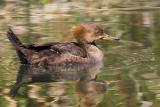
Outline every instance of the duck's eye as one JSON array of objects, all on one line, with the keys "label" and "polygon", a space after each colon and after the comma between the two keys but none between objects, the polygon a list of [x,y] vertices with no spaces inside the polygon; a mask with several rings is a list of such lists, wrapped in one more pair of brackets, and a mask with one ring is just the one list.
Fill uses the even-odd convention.
[{"label": "duck's eye", "polygon": [[103,32],[103,30],[96,30],[97,35],[98,34],[102,34]]},{"label": "duck's eye", "polygon": [[98,30],[96,30],[96,33],[100,33],[100,31]]}]

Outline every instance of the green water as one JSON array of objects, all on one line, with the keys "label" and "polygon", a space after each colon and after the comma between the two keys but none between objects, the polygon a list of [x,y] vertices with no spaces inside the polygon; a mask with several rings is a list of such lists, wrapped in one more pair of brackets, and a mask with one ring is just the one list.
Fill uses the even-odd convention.
[{"label": "green water", "polygon": [[[95,0],[90,0],[86,2],[83,2],[71,0],[47,0],[36,0],[38,1],[24,0],[20,1],[16,0],[2,0],[0,3],[1,10],[0,11],[0,69],[0,107],[160,107],[160,10],[159,8],[160,2],[157,0],[150,1],[146,0],[143,1],[135,0],[135,2],[107,2],[103,0],[103,3]],[[105,57],[104,62],[104,68],[99,65],[87,67],[60,68],[62,67],[40,68],[28,67],[20,65],[15,51],[5,35],[6,31],[9,26],[14,30],[23,43],[33,43],[38,44],[56,41],[72,41],[73,39],[70,28],[77,23],[95,23],[99,25],[104,29],[106,33],[113,36],[117,36],[121,38],[120,42],[97,41],[97,45],[102,49]],[[10,89],[15,94],[14,99],[10,94]],[[15,87],[19,87],[17,91]],[[16,80],[18,81],[16,85]]]}]

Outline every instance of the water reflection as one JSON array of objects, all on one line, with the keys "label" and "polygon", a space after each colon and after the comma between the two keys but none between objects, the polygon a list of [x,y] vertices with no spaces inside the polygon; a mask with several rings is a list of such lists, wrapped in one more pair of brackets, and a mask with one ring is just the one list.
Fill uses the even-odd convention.
[{"label": "water reflection", "polygon": [[[1,19],[0,24],[1,39],[0,46],[2,47],[0,51],[0,97],[0,107],[8,107],[8,103],[12,107],[16,106],[37,107],[42,107],[51,106],[55,107],[59,106],[66,107],[66,105],[73,106],[71,105],[77,106],[81,105],[82,107],[94,105],[95,107],[98,102],[100,107],[160,107],[160,56],[160,29],[160,10],[159,12],[160,0],[155,0],[151,1],[147,0],[139,1],[141,0],[129,0],[126,2],[122,2],[122,0],[112,1],[114,0],[108,0],[109,4],[104,0],[101,3],[96,0],[88,0],[86,2],[71,0],[20,0],[0,0],[1,7],[0,14]],[[97,23],[103,27],[107,33],[114,36],[118,34],[124,42],[117,45],[109,43],[100,42],[100,47],[102,47],[106,58],[104,60],[104,67],[100,73],[96,72],[88,73],[80,72],[88,70],[80,70],[75,73],[73,69],[67,70],[63,70],[69,72],[58,72],[54,69],[54,74],[51,69],[46,68],[26,67],[22,65],[19,70],[17,81],[13,87],[11,92],[12,96],[17,96],[13,99],[8,96],[8,89],[10,89],[10,85],[14,81],[17,70],[17,65],[18,61],[16,56],[15,51],[7,40],[5,34],[7,28],[10,25],[14,26],[15,31],[23,42],[28,43],[43,43],[56,41],[73,40],[69,32],[69,28],[75,23],[81,23],[83,22],[88,22]],[[103,81],[113,82],[108,86],[107,93],[103,91],[105,86]],[[31,72],[33,69],[37,69],[37,72]],[[95,88],[94,86],[102,88],[99,89]],[[39,3],[43,1],[49,3]],[[93,95],[93,99],[89,97]],[[95,84],[101,84],[96,86]],[[88,88],[92,86],[93,88]],[[40,72],[38,76],[38,72]]]},{"label": "water reflection", "polygon": [[17,79],[15,84],[13,86],[10,91],[10,93],[12,97],[19,96],[18,91],[21,87],[32,84],[33,87],[29,90],[27,90],[27,96],[33,98],[37,101],[42,100],[38,94],[38,91],[40,91],[42,87],[37,86],[33,84],[43,82],[40,84],[46,84],[50,82],[50,84],[56,84],[58,81],[59,86],[55,87],[49,86],[49,90],[50,90],[46,96],[47,97],[51,97],[50,101],[49,101],[52,106],[57,107],[61,105],[66,106],[68,106],[65,104],[68,104],[65,100],[69,99],[66,95],[64,98],[64,93],[66,93],[67,89],[67,85],[69,81],[75,82],[75,95],[79,98],[76,100],[78,100],[80,107],[93,107],[99,104],[101,100],[101,95],[106,92],[107,85],[106,82],[97,80],[96,78],[97,76],[101,71],[102,64],[99,64],[95,65],[75,66],[63,67],[65,66],[48,66],[44,67],[32,66],[22,65],[19,67],[19,71],[17,75]]}]

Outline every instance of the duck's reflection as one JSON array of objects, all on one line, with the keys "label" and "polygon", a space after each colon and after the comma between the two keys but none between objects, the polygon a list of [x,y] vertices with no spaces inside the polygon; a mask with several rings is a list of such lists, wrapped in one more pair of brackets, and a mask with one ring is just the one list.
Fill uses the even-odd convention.
[{"label": "duck's reflection", "polygon": [[76,85],[76,94],[78,97],[79,101],[79,105],[83,107],[89,107],[97,105],[99,102],[100,95],[106,91],[106,84],[105,82],[96,80],[97,75],[100,73],[100,70],[102,66],[101,64],[96,64],[98,65],[94,65],[76,66],[71,66],[67,67],[61,66],[53,66],[41,67],[22,65],[20,66],[16,82],[11,89],[10,93],[12,97],[16,96],[17,93],[20,87],[25,84],[29,84],[37,82],[57,82],[62,81],[67,82],[67,80],[71,81],[75,81]]}]

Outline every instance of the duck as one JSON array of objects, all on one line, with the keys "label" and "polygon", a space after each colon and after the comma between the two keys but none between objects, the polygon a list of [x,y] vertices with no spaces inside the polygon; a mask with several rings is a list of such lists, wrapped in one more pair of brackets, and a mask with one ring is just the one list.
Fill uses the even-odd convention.
[{"label": "duck", "polygon": [[15,49],[19,58],[21,64],[36,65],[41,65],[39,66],[48,65],[64,65],[83,64],[88,64],[99,63],[103,61],[103,53],[98,47],[95,42],[96,41],[101,39],[102,40],[113,40],[117,41],[120,39],[117,37],[113,37],[106,34],[102,28],[95,24],[81,23],[83,24],[78,24],[72,27],[73,36],[74,36],[76,41],[66,42],[54,42],[42,44],[23,44],[10,27],[6,34],[9,40]]}]

